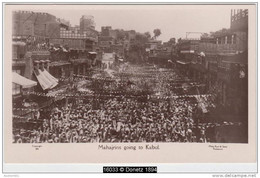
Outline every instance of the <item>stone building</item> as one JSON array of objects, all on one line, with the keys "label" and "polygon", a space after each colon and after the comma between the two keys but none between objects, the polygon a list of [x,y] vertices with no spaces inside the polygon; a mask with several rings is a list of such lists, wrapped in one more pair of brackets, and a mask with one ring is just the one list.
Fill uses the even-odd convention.
[{"label": "stone building", "polygon": [[[182,63],[179,67],[186,70],[184,71],[192,78],[206,84],[206,88],[203,89],[217,94],[218,112],[219,120],[221,112],[224,119],[234,119],[234,117],[230,117],[231,113],[239,120],[240,117],[243,123],[245,121],[242,119],[247,117],[248,89],[248,34],[247,29],[248,24],[245,23],[247,18],[247,10],[236,10],[237,13],[231,13],[231,24],[230,29],[224,29],[214,32],[209,39],[202,38],[197,41],[195,48],[191,51],[192,47],[192,43],[189,43],[189,52],[193,53],[192,58],[183,58],[178,62]],[[180,49],[182,49],[182,42],[180,45]]]},{"label": "stone building", "polygon": [[[94,52],[95,54],[98,48],[97,42],[98,40],[98,33],[95,28],[94,18],[87,16],[83,16],[80,20],[80,25],[73,27],[65,27],[61,26],[59,30],[60,30],[60,38],[50,38],[49,41],[56,49],[60,47],[65,55],[62,59],[67,59],[67,62],[63,62],[64,68],[59,69],[58,73],[62,73],[66,68],[70,70],[70,74],[85,75],[88,68],[95,64],[96,58],[93,58]],[[60,64],[56,64],[53,66],[62,66]],[[70,68],[68,62],[71,63]],[[64,75],[67,76],[67,74]]]}]

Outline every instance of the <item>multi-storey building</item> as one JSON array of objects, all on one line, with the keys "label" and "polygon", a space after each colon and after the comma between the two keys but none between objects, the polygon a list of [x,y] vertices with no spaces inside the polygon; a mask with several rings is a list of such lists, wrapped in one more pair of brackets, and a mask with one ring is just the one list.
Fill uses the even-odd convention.
[{"label": "multi-storey building", "polygon": [[177,66],[179,69],[181,73],[186,73],[184,74],[189,75],[190,71],[190,66],[191,62],[196,60],[197,56],[200,39],[191,39],[188,38],[184,39],[180,39],[176,47],[177,49],[176,53],[177,57],[176,62]]},{"label": "multi-storey building", "polygon": [[101,29],[101,36],[110,36],[110,32],[112,29],[112,27],[110,26],[102,26]]},{"label": "multi-storey building", "polygon": [[[184,63],[186,67],[186,72],[188,72],[191,77],[206,84],[206,89],[212,92],[214,89],[217,94],[217,98],[219,108],[227,109],[229,113],[232,113],[240,118],[247,115],[247,102],[248,92],[247,88],[248,76],[248,71],[247,67],[248,61],[248,57],[247,53],[248,49],[248,38],[247,10],[236,10],[235,13],[231,12],[231,24],[230,29],[223,29],[212,34],[212,36],[207,38],[208,39],[202,38],[197,43],[194,52],[193,58]],[[191,44],[189,48],[192,48]],[[221,113],[225,113],[223,110]]]},{"label": "multi-storey building", "polygon": [[40,69],[46,70],[45,73],[48,73],[50,61],[51,56],[49,50],[49,36],[60,36],[56,28],[64,25],[59,22],[54,16],[47,13],[38,13],[26,11],[14,11],[13,14],[13,50],[12,48],[13,54],[13,69],[17,71],[18,64],[21,68],[20,69],[22,75],[29,79],[34,79],[39,82],[40,87],[43,81],[37,78],[34,72]]},{"label": "multi-storey building", "polygon": [[79,26],[71,27],[65,28],[67,27],[60,27],[60,37],[58,38],[50,38],[50,43],[57,47],[61,46],[61,47],[67,51],[65,58],[67,57],[70,61],[72,64],[71,69],[71,73],[78,74],[85,74],[87,69],[88,68],[93,64],[96,62],[96,55],[95,51],[97,51],[98,32],[95,30],[95,26],[94,19],[92,16],[83,16],[80,20],[80,24]]},{"label": "multi-storey building", "polygon": [[231,20],[230,29],[233,31],[241,31],[248,32],[248,11],[247,9],[241,10],[243,9],[232,9],[231,12]]},{"label": "multi-storey building", "polygon": [[65,19],[59,19],[52,15],[47,13],[34,12],[30,11],[14,11],[13,14],[13,35],[16,36],[26,36],[43,37],[54,38],[58,38],[60,34],[60,26],[64,26],[65,27],[70,26],[69,22],[64,20]]},{"label": "multi-storey building", "polygon": [[[69,22],[63,19],[56,18],[56,17],[47,13],[40,13],[25,11],[18,11],[13,13],[13,40],[17,42],[25,42],[25,52],[31,52],[31,55],[26,55],[31,57],[32,65],[26,65],[29,66],[46,65],[48,69],[51,69],[51,73],[57,73],[56,70],[61,70],[60,68],[63,64],[68,65],[66,56],[60,50],[56,50],[50,51],[51,45],[50,39],[56,38],[60,38],[60,28],[69,28],[70,24]],[[25,74],[30,78],[34,77],[32,68],[34,67],[30,67]],[[14,44],[13,52],[19,50]],[[59,55],[55,55],[57,52],[54,51],[59,51]],[[61,77],[63,75],[56,75],[57,77]],[[51,64],[54,62],[56,64]],[[57,61],[61,61],[60,63]],[[64,68],[68,68],[67,66]]]},{"label": "multi-storey building", "polygon": [[109,53],[116,53],[114,54],[118,57],[116,58],[125,58],[126,56],[126,54],[129,49],[130,45],[130,41],[129,40],[131,35],[136,32],[134,31],[114,30],[113,30],[111,26],[103,26],[105,27],[101,27],[101,32],[98,41],[100,52]]},{"label": "multi-storey building", "polygon": [[[58,79],[71,76],[73,74],[84,74],[86,70],[91,64],[95,59],[96,54],[93,52],[95,40],[97,40],[98,32],[91,28],[81,31],[79,27],[71,28],[69,22],[62,19],[59,19],[54,16],[47,13],[40,13],[24,11],[18,11],[13,13],[13,68],[14,75],[13,80],[13,90],[14,108],[23,107],[26,100],[26,109],[20,110],[14,110],[14,115],[24,116],[32,118],[34,113],[30,109],[30,104],[35,110],[51,105],[54,99],[38,95],[27,95],[28,91],[42,92],[46,93],[51,92],[57,88],[62,88],[64,81]],[[32,102],[28,104],[29,100],[38,102]]]},{"label": "multi-storey building", "polygon": [[95,26],[94,17],[90,15],[83,15],[80,19],[80,31],[83,32],[88,30],[86,29],[90,29],[95,30]]}]

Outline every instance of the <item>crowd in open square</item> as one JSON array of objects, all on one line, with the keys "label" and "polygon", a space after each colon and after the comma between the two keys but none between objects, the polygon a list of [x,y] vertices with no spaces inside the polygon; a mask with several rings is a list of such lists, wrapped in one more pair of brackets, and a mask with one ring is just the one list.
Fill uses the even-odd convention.
[{"label": "crowd in open square", "polygon": [[248,143],[248,137],[248,44],[248,11],[240,10],[231,10],[230,28],[209,33],[202,33],[199,39],[187,38],[193,32],[186,32],[186,38],[175,39],[174,37],[163,43],[158,38],[163,31],[157,28],[153,31],[154,35],[148,32],[140,33],[133,30],[114,29],[110,26],[103,26],[100,32],[95,29],[94,17],[83,15],[80,19],[80,25],[71,26],[70,22],[47,13],[20,11],[13,12],[13,59],[12,63],[13,77],[12,83],[13,103],[13,143],[70,143],[117,142],[189,142]]}]

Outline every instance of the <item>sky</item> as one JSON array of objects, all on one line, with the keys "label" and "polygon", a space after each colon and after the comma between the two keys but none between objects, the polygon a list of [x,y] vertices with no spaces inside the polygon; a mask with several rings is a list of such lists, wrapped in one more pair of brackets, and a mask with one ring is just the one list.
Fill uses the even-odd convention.
[{"label": "sky", "polygon": [[[232,6],[228,5],[176,5],[99,5],[83,5],[77,6],[69,5],[65,6],[53,5],[43,5],[36,8],[30,8],[26,7],[26,10],[30,10],[38,12],[46,12],[56,16],[56,17],[66,19],[64,20],[69,20],[72,26],[79,25],[79,20],[82,15],[90,15],[94,16],[97,31],[101,31],[101,26],[110,26],[114,29],[135,30],[142,33],[149,31],[152,35],[154,29],[159,28],[162,34],[157,39],[165,42],[172,38],[186,38],[186,32],[198,32],[207,33],[230,27],[230,17]],[[196,38],[200,34],[190,34],[187,38]]]}]

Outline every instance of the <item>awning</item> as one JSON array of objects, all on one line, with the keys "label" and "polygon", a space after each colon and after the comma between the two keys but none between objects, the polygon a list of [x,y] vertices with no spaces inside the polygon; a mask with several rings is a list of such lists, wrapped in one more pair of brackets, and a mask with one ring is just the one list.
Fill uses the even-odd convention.
[{"label": "awning", "polygon": [[185,64],[189,64],[191,62],[179,61],[180,60],[176,61],[177,63],[185,65]]},{"label": "awning", "polygon": [[40,84],[43,89],[43,90],[50,89],[51,89],[58,85],[58,79],[57,79],[50,74],[44,69],[43,71],[41,70],[35,70],[34,72],[36,76],[36,77]]},{"label": "awning", "polygon": [[36,77],[39,82],[39,83],[41,86],[43,90],[49,89],[51,86],[51,84],[49,80],[47,79],[46,78],[46,77],[42,75],[43,74],[38,71],[40,70],[35,70],[34,72]]},{"label": "awning", "polygon": [[22,76],[15,72],[13,72],[12,77],[13,77],[12,82],[22,86],[22,88],[29,88],[37,85],[37,82],[33,81]]},{"label": "awning", "polygon": [[90,54],[98,54],[95,52],[87,52]]},{"label": "awning", "polygon": [[51,75],[48,71],[44,69],[43,72],[45,75],[46,76],[57,83],[55,86],[58,84],[58,79],[57,79]]}]

